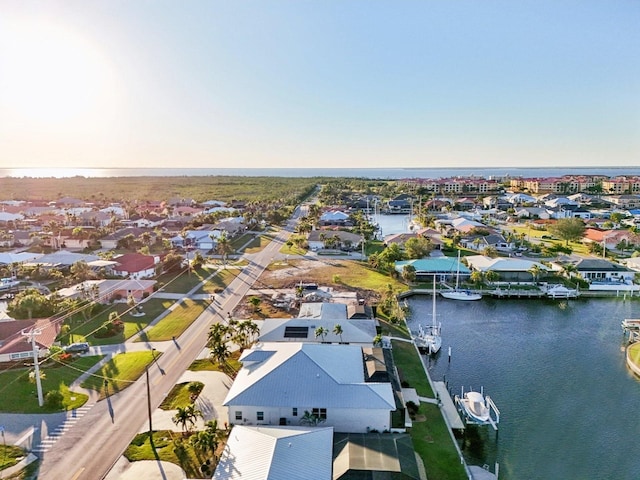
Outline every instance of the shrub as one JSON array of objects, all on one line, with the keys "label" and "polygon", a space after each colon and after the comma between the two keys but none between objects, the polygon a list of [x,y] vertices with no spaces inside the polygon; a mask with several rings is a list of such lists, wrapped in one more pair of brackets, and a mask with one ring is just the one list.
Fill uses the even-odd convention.
[{"label": "shrub", "polygon": [[48,391],[45,395],[44,401],[45,405],[49,408],[56,409],[61,409],[63,406],[64,395],[60,391],[56,390],[51,390],[53,391]]}]

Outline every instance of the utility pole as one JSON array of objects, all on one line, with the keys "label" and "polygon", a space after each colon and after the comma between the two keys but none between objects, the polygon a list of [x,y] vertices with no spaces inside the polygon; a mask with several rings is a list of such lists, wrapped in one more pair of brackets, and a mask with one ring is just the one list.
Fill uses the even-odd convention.
[{"label": "utility pole", "polygon": [[32,345],[32,353],[34,362],[35,374],[35,379],[37,387],[38,402],[40,407],[42,407],[44,403],[40,376],[39,363],[38,350],[35,342],[35,338],[42,333],[40,329],[33,328],[32,330],[28,332],[22,331],[21,334],[29,337]]}]

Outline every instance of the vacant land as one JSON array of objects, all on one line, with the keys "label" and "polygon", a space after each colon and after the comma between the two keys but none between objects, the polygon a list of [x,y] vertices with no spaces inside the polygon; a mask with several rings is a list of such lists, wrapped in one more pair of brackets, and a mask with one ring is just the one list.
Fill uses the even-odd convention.
[{"label": "vacant land", "polygon": [[208,306],[208,302],[198,301],[190,299],[186,299],[177,303],[170,313],[161,320],[155,325],[141,334],[138,341],[166,341],[181,335],[191,324]]}]

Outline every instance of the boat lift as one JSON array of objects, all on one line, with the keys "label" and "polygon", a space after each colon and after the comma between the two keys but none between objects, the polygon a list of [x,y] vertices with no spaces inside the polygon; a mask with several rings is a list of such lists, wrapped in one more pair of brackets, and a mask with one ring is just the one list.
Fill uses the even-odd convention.
[{"label": "boat lift", "polygon": [[[461,392],[460,396],[456,395],[454,397],[454,401],[466,423],[472,425],[491,425],[496,432],[498,429],[498,424],[500,420],[500,411],[490,397],[484,395],[483,386],[480,392],[484,400],[484,406],[488,409],[489,413],[486,421],[481,421],[469,414],[468,408],[466,404],[468,401],[465,396],[464,387],[461,387]],[[474,390],[470,388],[470,392]]]},{"label": "boat lift", "polygon": [[626,319],[621,322],[621,326],[623,330],[623,334],[628,335],[629,341],[631,343],[638,341],[640,341],[640,319]]}]

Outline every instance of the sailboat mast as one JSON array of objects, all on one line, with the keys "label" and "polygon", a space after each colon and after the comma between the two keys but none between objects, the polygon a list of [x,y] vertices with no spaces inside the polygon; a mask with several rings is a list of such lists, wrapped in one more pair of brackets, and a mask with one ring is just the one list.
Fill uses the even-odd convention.
[{"label": "sailboat mast", "polygon": [[459,283],[459,274],[460,256],[460,249],[458,249],[457,262],[456,281],[455,286],[455,290],[458,291]]},{"label": "sailboat mast", "polygon": [[432,315],[433,319],[432,320],[434,328],[436,325],[436,276],[434,273],[433,286],[433,298],[432,311]]}]

